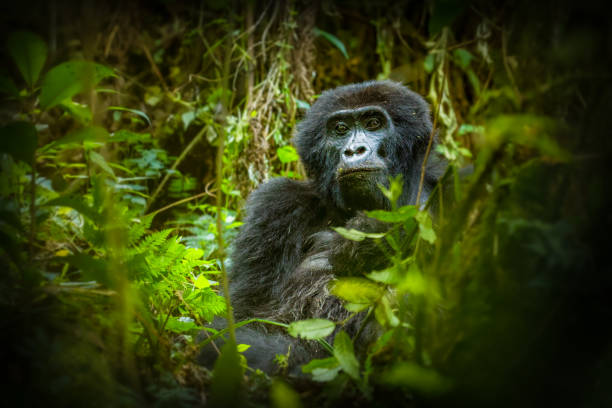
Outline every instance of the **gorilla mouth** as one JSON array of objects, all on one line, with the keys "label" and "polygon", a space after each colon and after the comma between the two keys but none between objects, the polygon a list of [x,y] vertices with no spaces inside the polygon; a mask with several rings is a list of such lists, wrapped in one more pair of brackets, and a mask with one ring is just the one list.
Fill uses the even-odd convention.
[{"label": "gorilla mouth", "polygon": [[352,168],[341,169],[338,173],[337,179],[339,180],[346,177],[357,177],[362,176],[368,173],[374,173],[379,172],[383,169],[374,167],[358,167]]}]

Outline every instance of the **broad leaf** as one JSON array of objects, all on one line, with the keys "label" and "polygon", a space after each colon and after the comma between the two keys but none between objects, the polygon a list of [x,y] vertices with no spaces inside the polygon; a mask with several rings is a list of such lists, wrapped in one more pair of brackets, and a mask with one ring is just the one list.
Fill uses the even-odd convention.
[{"label": "broad leaf", "polygon": [[289,334],[294,337],[299,337],[305,339],[314,339],[323,338],[331,334],[335,328],[335,324],[331,321],[324,319],[318,319],[310,319],[293,322],[289,325],[288,330]]},{"label": "broad leaf", "polygon": [[384,292],[384,287],[364,278],[354,277],[342,278],[332,282],[331,285],[331,293],[336,296],[350,303],[359,304],[372,304],[380,299]]},{"label": "broad leaf", "polygon": [[40,97],[40,104],[42,109],[46,110],[80,93],[91,89],[103,79],[114,75],[112,70],[102,65],[87,61],[70,61],[58,65],[51,69],[43,78]]},{"label": "broad leaf", "polygon": [[402,222],[414,217],[418,211],[417,206],[411,205],[401,207],[395,211],[376,210],[370,211],[366,211],[366,214],[370,217],[384,222],[395,223]]},{"label": "broad leaf", "polygon": [[277,153],[279,160],[283,163],[287,163],[294,162],[299,160],[299,156],[296,151],[294,147],[287,145],[277,149]]},{"label": "broad leaf", "polygon": [[418,222],[419,226],[420,237],[424,240],[430,243],[434,243],[436,239],[436,234],[432,227],[432,221],[430,215],[425,211],[421,211],[416,214],[415,218]]},{"label": "broad leaf", "polygon": [[15,62],[26,83],[31,87],[35,84],[45,63],[47,55],[47,46],[43,39],[37,35],[27,31],[16,31],[8,35],[7,45],[8,51]]},{"label": "broad leaf", "polygon": [[386,233],[367,233],[363,232],[353,229],[348,229],[341,227],[334,227],[333,229],[345,238],[354,241],[362,241],[366,238],[379,238],[383,237]]},{"label": "broad leaf", "polygon": [[339,361],[334,357],[330,357],[325,359],[315,359],[311,360],[308,364],[302,366],[302,372],[307,373],[311,373],[313,381],[322,382],[327,382],[333,380],[337,375],[341,369]]},{"label": "broad leaf", "polygon": [[390,369],[383,374],[382,379],[383,383],[396,386],[404,386],[414,390],[430,394],[438,394],[447,391],[451,385],[450,381],[442,376],[434,370],[421,367],[413,363],[402,362],[396,364]]},{"label": "broad leaf", "polygon": [[344,372],[346,372],[352,379],[359,380],[359,362],[355,356],[352,341],[346,332],[341,331],[334,337],[334,355],[338,361]]},{"label": "broad leaf", "polygon": [[103,156],[98,153],[94,151],[90,151],[89,154],[90,161],[98,165],[100,168],[114,179],[116,179],[116,177],[112,169],[106,161]]}]

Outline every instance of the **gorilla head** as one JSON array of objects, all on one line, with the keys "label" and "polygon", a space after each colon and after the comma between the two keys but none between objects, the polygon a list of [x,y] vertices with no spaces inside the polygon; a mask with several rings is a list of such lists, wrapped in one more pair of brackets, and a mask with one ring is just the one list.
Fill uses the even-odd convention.
[{"label": "gorilla head", "polygon": [[[308,175],[319,189],[319,193],[340,209],[349,211],[389,207],[389,202],[380,191],[379,184],[388,186],[389,177],[401,174],[404,178],[404,189],[399,205],[413,204],[416,199],[421,164],[432,129],[428,105],[421,96],[392,81],[372,81],[344,86],[323,92],[299,125],[294,141]],[[434,169],[437,163],[434,158],[426,174],[431,180],[426,179],[423,201],[427,198],[429,186],[434,184],[439,172]]]}]

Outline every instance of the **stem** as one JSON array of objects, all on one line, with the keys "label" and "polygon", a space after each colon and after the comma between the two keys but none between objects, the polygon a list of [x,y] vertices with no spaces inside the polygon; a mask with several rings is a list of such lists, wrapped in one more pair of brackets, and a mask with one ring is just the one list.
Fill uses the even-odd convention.
[{"label": "stem", "polygon": [[[216,203],[217,215],[216,219],[217,231],[217,240],[222,281],[224,297],[225,297],[228,328],[230,339],[234,345],[236,344],[235,329],[235,325],[233,315],[233,311],[230,300],[228,275],[224,265],[225,249],[223,238],[222,209],[223,199],[222,183],[223,179],[223,164],[225,137],[225,128],[220,126],[216,163]],[[223,89],[228,92],[223,92],[223,104],[226,112],[229,108],[229,103],[227,95],[229,92],[229,76],[232,48],[232,37],[228,35],[226,47],[226,52],[223,69]],[[224,125],[226,121],[224,115],[221,122]]]}]

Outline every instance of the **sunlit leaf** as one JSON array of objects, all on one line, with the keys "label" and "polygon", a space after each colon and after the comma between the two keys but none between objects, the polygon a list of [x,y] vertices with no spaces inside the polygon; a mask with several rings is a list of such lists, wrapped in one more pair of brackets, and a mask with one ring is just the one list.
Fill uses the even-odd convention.
[{"label": "sunlit leaf", "polygon": [[359,304],[372,304],[378,300],[384,294],[384,287],[367,279],[358,277],[348,277],[346,278],[341,278],[330,283],[330,290],[332,294],[350,303]]},{"label": "sunlit leaf", "polygon": [[343,371],[347,373],[352,379],[359,380],[359,363],[354,353],[353,343],[347,333],[343,331],[339,331],[334,338],[334,355],[338,361]]},{"label": "sunlit leaf", "polygon": [[299,160],[299,156],[297,152],[293,146],[287,145],[277,149],[277,153],[279,160],[283,163],[287,163],[294,162]]},{"label": "sunlit leaf", "polygon": [[190,318],[186,318],[180,317],[170,316],[166,322],[165,329],[173,332],[179,334],[198,329],[200,327]]},{"label": "sunlit leaf", "polygon": [[200,289],[211,286],[209,280],[203,275],[205,274],[200,274],[194,283],[194,286],[199,289]]},{"label": "sunlit leaf", "polygon": [[58,104],[63,108],[73,117],[83,124],[87,124],[91,123],[92,119],[92,114],[91,110],[88,106],[80,104],[75,102],[70,99],[68,99]]},{"label": "sunlit leaf", "polygon": [[9,53],[15,62],[26,83],[31,87],[37,80],[46,60],[47,54],[47,47],[45,41],[37,35],[28,31],[16,31],[9,34],[7,41],[7,47]]},{"label": "sunlit leaf", "polygon": [[368,216],[384,222],[395,223],[402,222],[414,217],[418,211],[417,207],[413,205],[409,206],[405,206],[401,207],[395,211],[375,210],[369,211],[365,211]]},{"label": "sunlit leaf", "polygon": [[237,346],[237,350],[240,354],[241,353],[247,350],[251,347],[249,344],[238,344]]},{"label": "sunlit leaf", "polygon": [[70,98],[75,95],[93,88],[98,82],[107,77],[115,75],[112,70],[102,65],[87,61],[70,61],[58,65],[49,70],[43,79],[41,88],[40,101],[41,108],[45,110],[49,109],[65,100]]},{"label": "sunlit leaf", "polygon": [[389,300],[386,296],[383,296],[380,302],[378,302],[375,311],[375,316],[378,322],[384,327],[397,327],[400,321],[395,314]]},{"label": "sunlit leaf", "polygon": [[333,229],[345,238],[354,241],[362,241],[366,238],[379,238],[383,237],[386,233],[367,233],[363,232],[353,229],[348,229],[341,227],[334,227]]},{"label": "sunlit leaf", "polygon": [[32,123],[23,121],[10,123],[0,128],[0,152],[7,153],[12,156],[15,160],[20,160],[29,164],[33,163],[38,141],[38,135],[35,127]]},{"label": "sunlit leaf", "polygon": [[420,237],[424,240],[430,243],[434,243],[436,239],[436,234],[432,227],[432,221],[430,216],[428,212],[424,211],[421,211],[416,214],[415,218],[418,222],[419,226]]},{"label": "sunlit leaf", "polygon": [[399,283],[397,287],[400,291],[409,292],[416,295],[423,294],[427,291],[427,283],[423,276],[421,271],[416,262],[411,264],[402,280]]},{"label": "sunlit leaf", "polygon": [[335,324],[331,321],[324,319],[316,319],[310,319],[293,322],[288,326],[288,333],[292,336],[307,339],[314,339],[326,337],[332,333],[335,328]]}]

